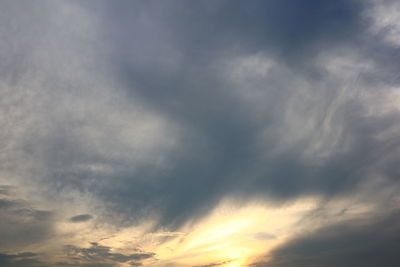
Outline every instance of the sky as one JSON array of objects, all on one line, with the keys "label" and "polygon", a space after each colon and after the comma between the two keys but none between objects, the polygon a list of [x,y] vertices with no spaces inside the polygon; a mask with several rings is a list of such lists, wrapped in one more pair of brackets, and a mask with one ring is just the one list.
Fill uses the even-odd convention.
[{"label": "sky", "polygon": [[400,267],[400,3],[395,0],[217,0],[209,1],[163,0],[105,1],[0,0],[0,267],[117,267],[140,266],[165,267]]}]

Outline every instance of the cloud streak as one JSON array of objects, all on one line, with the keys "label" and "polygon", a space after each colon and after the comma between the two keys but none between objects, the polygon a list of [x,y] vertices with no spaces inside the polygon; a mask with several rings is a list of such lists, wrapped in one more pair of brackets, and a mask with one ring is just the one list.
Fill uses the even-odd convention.
[{"label": "cloud streak", "polygon": [[94,218],[93,217],[93,216],[89,214],[80,214],[82,215],[77,215],[72,217],[69,219],[70,221],[75,223],[86,222]]}]

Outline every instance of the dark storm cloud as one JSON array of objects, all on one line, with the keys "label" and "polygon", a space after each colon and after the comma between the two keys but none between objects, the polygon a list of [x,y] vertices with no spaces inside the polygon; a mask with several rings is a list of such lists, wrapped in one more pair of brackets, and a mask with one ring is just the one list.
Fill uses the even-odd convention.
[{"label": "dark storm cloud", "polygon": [[118,266],[119,263],[128,263],[134,266],[141,263],[146,260],[154,258],[155,254],[151,252],[144,252],[138,249],[137,252],[130,254],[115,253],[111,252],[111,247],[106,246],[102,246],[97,243],[91,243],[91,246],[88,248],[82,248],[70,245],[65,247],[66,253],[68,256],[68,261],[63,263],[58,263],[59,266],[82,266],[86,267],[91,266]]},{"label": "dark storm cloud", "polygon": [[[370,3],[358,1],[253,1],[249,3],[234,1],[197,2],[173,1],[160,3],[149,1],[145,3],[132,2],[100,3],[94,5],[102,18],[102,33],[109,51],[111,69],[134,99],[139,99],[179,125],[182,137],[178,148],[168,154],[170,169],[157,171],[150,162],[133,173],[128,167],[114,176],[119,182],[96,188],[98,195],[109,203],[112,211],[137,218],[151,210],[161,213],[160,225],[179,225],[189,219],[207,213],[224,195],[249,196],[271,196],[284,200],[307,194],[315,194],[328,197],[348,193],[373,173],[396,182],[398,136],[380,139],[379,135],[396,127],[400,123],[398,111],[380,116],[367,115],[368,104],[357,97],[350,97],[337,104],[342,87],[348,87],[349,95],[376,86],[389,84],[387,77],[395,76],[396,61],[392,58],[398,48],[382,43],[367,31],[371,22],[362,15]],[[264,93],[259,103],[246,102],[234,92],[241,89],[227,81],[220,69],[220,62],[228,59],[251,55],[257,51],[283,64],[277,71],[258,83],[249,83]],[[307,95],[300,95],[297,104],[311,106],[315,111],[315,117],[310,119],[305,115],[299,119],[316,123],[309,135],[282,154],[269,154],[282,137],[273,133],[280,127],[291,104],[290,100],[301,88],[293,77],[299,77],[300,81],[307,81],[320,98],[308,104],[301,103]],[[350,80],[357,80],[359,89],[352,88],[343,77],[333,77],[318,55],[330,52],[334,58],[336,47],[344,47],[384,67],[381,71],[360,69]],[[304,160],[302,152],[317,143],[326,123],[333,129],[341,129],[337,142],[336,153],[332,153],[322,163]],[[263,141],[264,148],[260,149],[256,141],[262,132],[271,132]],[[261,109],[254,111],[253,105],[259,105]]]},{"label": "dark storm cloud", "polygon": [[80,214],[82,215],[77,215],[70,218],[69,220],[74,223],[85,222],[86,222],[92,219],[93,217],[92,215],[88,214]]},{"label": "dark storm cloud", "polygon": [[185,63],[191,63],[189,66],[207,63],[215,57],[226,56],[231,49],[242,50],[254,52],[270,50],[283,56],[292,56],[303,53],[305,49],[311,52],[311,48],[319,50],[322,42],[324,47],[329,47],[327,42],[334,43],[352,39],[363,32],[365,24],[361,16],[364,4],[360,1],[348,1],[342,0],[333,2],[327,0],[295,1],[286,0],[254,1],[245,4],[241,1],[220,1],[189,3],[185,1],[170,1],[163,3],[155,1],[148,1],[144,3],[132,2],[120,2],[116,4],[107,3],[106,10],[108,20],[104,20],[106,29],[111,41],[123,55],[123,61],[135,68],[135,63],[161,63],[151,66],[157,68],[163,67],[165,63],[169,61],[176,50],[185,58]]},{"label": "dark storm cloud", "polygon": [[317,267],[352,266],[359,267],[365,267],[386,266],[390,267],[399,266],[400,258],[398,254],[398,248],[400,244],[400,230],[399,226],[400,218],[398,211],[391,214],[372,219],[360,219],[341,223],[323,227],[313,232],[304,234],[284,244],[273,251],[271,261],[262,263],[256,263],[250,266],[265,267],[298,266]]}]

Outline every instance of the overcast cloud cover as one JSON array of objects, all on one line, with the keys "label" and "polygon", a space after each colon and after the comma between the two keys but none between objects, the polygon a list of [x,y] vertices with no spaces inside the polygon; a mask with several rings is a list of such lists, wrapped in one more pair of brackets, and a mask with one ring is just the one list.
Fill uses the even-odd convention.
[{"label": "overcast cloud cover", "polygon": [[[256,0],[250,1],[228,0],[202,1],[167,0],[129,1],[57,1],[1,0],[0,8],[0,266],[188,266],[176,260],[166,263],[155,251],[148,251],[139,235],[118,245],[101,243],[114,233],[141,226],[143,237],[150,233],[158,238],[159,245],[175,238],[183,240],[180,230],[205,218],[227,198],[239,206],[256,201],[281,209],[299,200],[314,199],[315,207],[303,213],[293,226],[296,231],[274,247],[238,265],[233,265],[235,259],[223,258],[208,263],[192,262],[191,266],[323,267],[344,266],[400,266],[400,218],[399,213],[400,135],[400,3],[395,0]],[[256,239],[275,240],[275,235],[267,226],[264,232],[254,233]]]}]

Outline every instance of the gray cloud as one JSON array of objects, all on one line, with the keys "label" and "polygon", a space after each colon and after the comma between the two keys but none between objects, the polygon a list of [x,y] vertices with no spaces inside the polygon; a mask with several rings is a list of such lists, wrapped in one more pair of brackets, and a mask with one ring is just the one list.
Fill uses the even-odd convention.
[{"label": "gray cloud", "polygon": [[93,217],[92,215],[88,214],[80,214],[82,215],[77,215],[70,218],[69,220],[74,223],[85,222],[86,222],[92,219]]},{"label": "gray cloud", "polygon": [[136,253],[130,254],[115,253],[111,252],[111,247],[106,246],[102,246],[97,243],[91,243],[91,246],[88,248],[82,248],[70,245],[65,247],[66,254],[68,255],[68,261],[58,263],[59,266],[118,266],[119,263],[128,263],[134,266],[140,265],[143,261],[154,258],[155,254],[151,252],[144,252],[138,249]]}]

